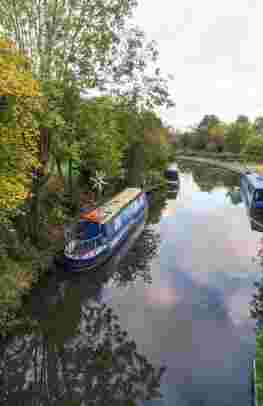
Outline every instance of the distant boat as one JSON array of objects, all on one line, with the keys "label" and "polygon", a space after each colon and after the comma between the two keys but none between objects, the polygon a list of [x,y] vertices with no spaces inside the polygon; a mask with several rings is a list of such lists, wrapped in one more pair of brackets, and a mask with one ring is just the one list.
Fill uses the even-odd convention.
[{"label": "distant boat", "polygon": [[164,175],[167,181],[169,189],[170,188],[177,188],[179,185],[179,179],[178,168],[176,164],[175,163],[171,165],[165,170],[165,171]]},{"label": "distant boat", "polygon": [[82,210],[79,221],[71,227],[66,228],[65,233],[64,264],[72,270],[90,269],[100,265],[110,257],[127,238],[132,229],[145,221],[148,205],[146,194],[141,189],[135,188],[128,188],[117,195],[111,200],[102,206],[92,211]]}]

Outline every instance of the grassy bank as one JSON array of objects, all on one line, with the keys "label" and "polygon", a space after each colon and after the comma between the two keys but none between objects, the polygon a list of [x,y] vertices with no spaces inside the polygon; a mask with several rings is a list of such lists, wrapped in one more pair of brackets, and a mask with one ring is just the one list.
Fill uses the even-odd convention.
[{"label": "grassy bank", "polygon": [[248,157],[245,160],[244,157],[231,155],[227,155],[227,160],[224,154],[210,154],[206,153],[199,155],[195,154],[181,154],[177,153],[175,158],[180,159],[189,160],[195,162],[205,163],[210,165],[224,168],[237,173],[241,173],[247,169],[258,172],[259,173],[263,173],[263,160],[253,160],[253,157]]},{"label": "grassy bank", "polygon": [[177,156],[190,156],[194,157],[214,159],[219,160],[223,160],[228,162],[232,162],[234,161],[242,163],[252,162],[254,164],[263,164],[263,159],[262,155],[258,154],[251,154],[224,152],[219,153],[219,152],[198,151],[189,149],[176,149],[175,154]]},{"label": "grassy bank", "polygon": [[256,359],[256,399],[257,401],[256,406],[262,406],[263,404],[263,331],[259,331],[257,335]]}]

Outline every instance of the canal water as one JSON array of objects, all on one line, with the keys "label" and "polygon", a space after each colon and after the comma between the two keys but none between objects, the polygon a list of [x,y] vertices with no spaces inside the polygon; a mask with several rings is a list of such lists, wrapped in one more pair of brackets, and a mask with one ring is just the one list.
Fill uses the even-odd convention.
[{"label": "canal water", "polygon": [[[86,274],[68,275],[56,268],[34,291],[25,304],[16,332],[0,347],[0,405],[88,405],[203,406],[248,406],[251,401],[251,366],[255,353],[255,323],[249,316],[250,303],[255,289],[254,284],[260,277],[261,267],[258,253],[262,244],[262,235],[251,223],[240,197],[238,176],[202,165],[180,164],[180,187],[178,191],[170,192],[163,191],[152,197],[148,223],[143,230],[138,229],[116,257],[100,269]],[[150,398],[144,401],[136,401],[141,397]],[[160,393],[163,397],[154,399]]]}]

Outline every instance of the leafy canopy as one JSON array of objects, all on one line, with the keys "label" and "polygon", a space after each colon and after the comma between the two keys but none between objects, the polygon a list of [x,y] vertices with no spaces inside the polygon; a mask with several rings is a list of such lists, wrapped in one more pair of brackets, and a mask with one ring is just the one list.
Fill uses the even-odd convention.
[{"label": "leafy canopy", "polygon": [[0,211],[14,209],[25,198],[30,187],[32,175],[32,168],[39,166],[38,157],[38,153],[39,133],[35,113],[41,110],[39,85],[32,77],[29,60],[24,56],[18,52],[13,43],[4,40],[0,40],[0,96],[7,96],[8,103],[7,108],[7,118],[3,113],[0,118]]}]

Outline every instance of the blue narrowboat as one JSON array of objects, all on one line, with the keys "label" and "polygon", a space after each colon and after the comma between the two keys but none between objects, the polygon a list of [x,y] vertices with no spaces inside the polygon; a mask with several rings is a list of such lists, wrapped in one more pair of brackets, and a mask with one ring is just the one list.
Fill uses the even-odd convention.
[{"label": "blue narrowboat", "polygon": [[68,268],[77,270],[93,268],[105,262],[126,239],[133,228],[137,225],[144,222],[148,206],[146,194],[140,189],[136,188],[128,188],[117,195],[111,200],[102,206],[92,211],[82,210],[79,221],[75,224],[65,229],[64,265]]},{"label": "blue narrowboat", "polygon": [[260,174],[249,172],[247,172],[241,175],[241,194],[246,205],[249,209],[263,209],[263,176],[259,175]]}]

